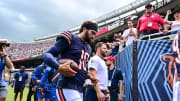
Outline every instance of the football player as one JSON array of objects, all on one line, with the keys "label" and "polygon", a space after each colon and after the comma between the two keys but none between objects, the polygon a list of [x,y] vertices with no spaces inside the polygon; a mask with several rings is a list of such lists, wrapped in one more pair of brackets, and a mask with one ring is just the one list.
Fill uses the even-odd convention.
[{"label": "football player", "polygon": [[[80,30],[80,34],[77,36],[68,31],[63,32],[58,36],[57,37],[56,43],[44,54],[43,59],[45,63],[51,67],[56,69],[58,72],[62,74],[63,75],[59,78],[56,91],[57,96],[59,101],[83,101],[83,86],[85,79],[87,79],[86,75],[88,74],[87,69],[87,63],[90,57],[91,52],[91,48],[89,44],[92,42],[95,37],[98,30],[98,27],[96,23],[92,21],[86,21],[81,25]],[[59,64],[54,57],[57,57],[59,54],[61,57],[61,59],[70,59],[73,60],[64,64]],[[79,70],[77,71],[73,71],[75,70],[71,69],[70,65],[72,62],[73,61],[77,63],[79,67]],[[92,81],[96,79],[95,77],[91,76],[88,78],[92,80]]]}]

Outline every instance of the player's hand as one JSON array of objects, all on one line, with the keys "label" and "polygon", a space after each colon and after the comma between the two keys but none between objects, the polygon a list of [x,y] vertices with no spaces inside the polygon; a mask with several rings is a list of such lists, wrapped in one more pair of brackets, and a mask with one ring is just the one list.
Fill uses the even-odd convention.
[{"label": "player's hand", "polygon": [[101,91],[97,93],[97,95],[98,101],[105,101],[105,96]]},{"label": "player's hand", "polygon": [[61,64],[58,68],[58,72],[64,75],[65,76],[70,77],[71,76],[75,76],[75,75],[77,72],[72,69],[71,68],[70,66],[73,61],[70,61],[64,64]]}]

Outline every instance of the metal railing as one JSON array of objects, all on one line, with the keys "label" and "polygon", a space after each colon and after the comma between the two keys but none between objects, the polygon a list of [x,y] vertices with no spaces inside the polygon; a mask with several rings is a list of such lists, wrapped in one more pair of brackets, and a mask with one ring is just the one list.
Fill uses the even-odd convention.
[{"label": "metal railing", "polygon": [[[159,33],[149,34],[149,35],[145,35],[139,38],[139,40],[162,40],[162,39],[169,39],[169,40],[172,40],[174,38],[175,34],[166,34],[165,36],[163,32],[158,32]],[[168,33],[174,32],[179,30],[169,30]],[[179,29],[180,30],[180,29]]]}]

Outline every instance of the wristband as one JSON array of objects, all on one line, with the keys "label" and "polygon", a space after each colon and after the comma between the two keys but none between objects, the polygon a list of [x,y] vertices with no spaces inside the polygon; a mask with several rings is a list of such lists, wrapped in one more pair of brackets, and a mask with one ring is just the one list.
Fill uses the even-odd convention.
[{"label": "wristband", "polygon": [[11,73],[15,70],[13,66],[10,70],[10,74]]}]

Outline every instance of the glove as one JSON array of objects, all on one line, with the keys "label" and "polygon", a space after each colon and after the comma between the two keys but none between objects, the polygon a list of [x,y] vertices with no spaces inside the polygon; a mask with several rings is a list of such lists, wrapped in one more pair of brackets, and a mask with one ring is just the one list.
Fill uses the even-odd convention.
[{"label": "glove", "polygon": [[89,73],[86,71],[80,70],[79,69],[75,75],[75,79],[79,81],[80,84],[84,84],[85,79],[86,81],[86,75]]}]

